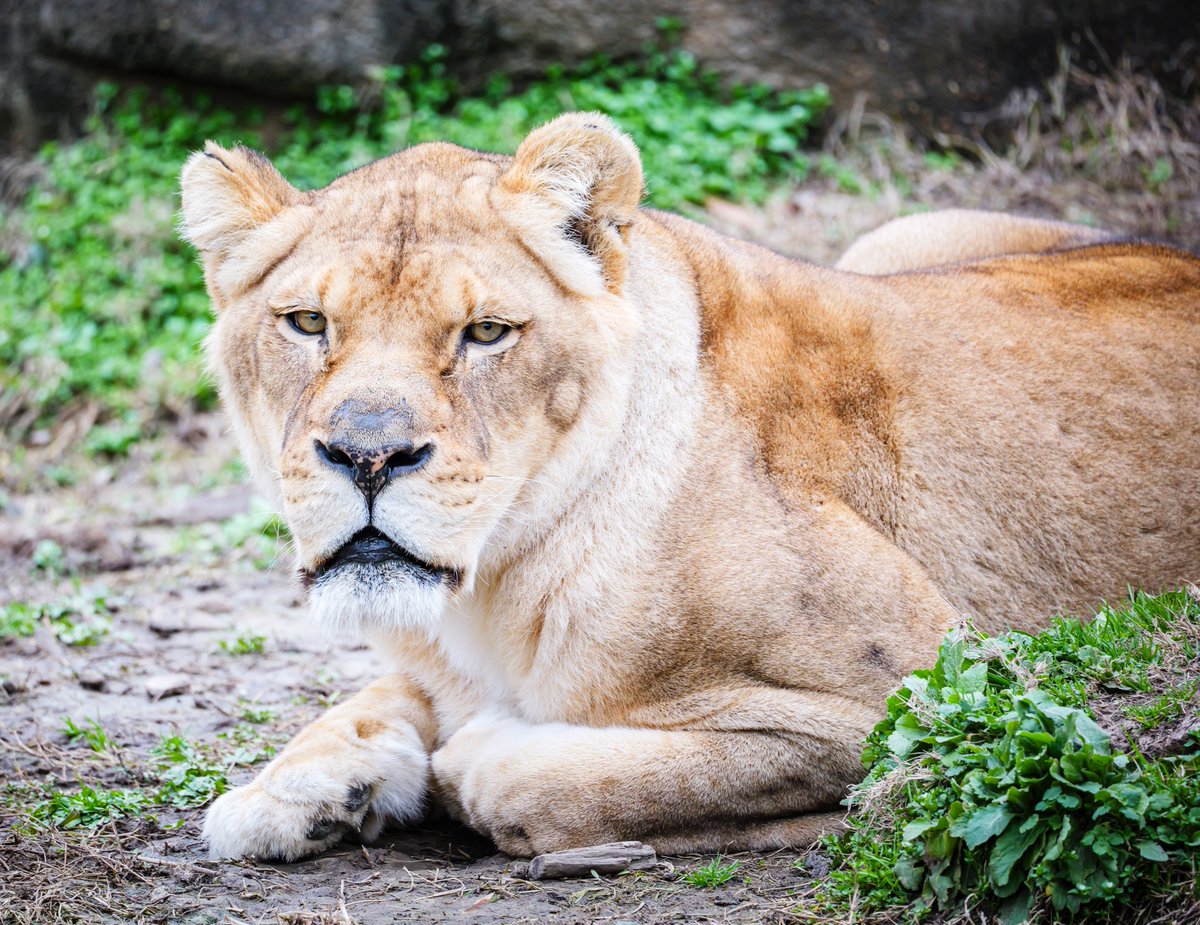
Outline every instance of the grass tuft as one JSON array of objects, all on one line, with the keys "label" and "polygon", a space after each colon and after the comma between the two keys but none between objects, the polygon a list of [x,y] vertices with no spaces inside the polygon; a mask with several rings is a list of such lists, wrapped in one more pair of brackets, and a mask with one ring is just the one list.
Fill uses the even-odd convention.
[{"label": "grass tuft", "polygon": [[723,865],[720,855],[707,864],[683,875],[683,880],[693,886],[701,888],[715,888],[723,885],[732,879],[740,867],[740,862],[736,861]]}]

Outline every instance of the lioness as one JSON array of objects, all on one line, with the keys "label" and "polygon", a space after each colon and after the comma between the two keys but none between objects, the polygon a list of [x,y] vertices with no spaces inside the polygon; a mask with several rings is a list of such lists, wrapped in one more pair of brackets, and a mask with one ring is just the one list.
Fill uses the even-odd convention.
[{"label": "lioness", "polygon": [[[859,748],[903,674],[931,662],[939,639],[963,611],[988,630],[1037,623],[1057,609],[1080,610],[1131,585],[1154,589],[1200,573],[1200,259],[1165,247],[1121,242],[875,277],[793,261],[639,205],[644,188],[637,148],[604,116],[573,113],[532,132],[512,158],[426,143],[350,173],[320,191],[298,192],[260,155],[208,145],[182,172],[184,229],[201,253],[217,319],[207,347],[250,469],[285,514],[314,610],[337,631],[366,633],[394,671],[306,728],[254,781],[219,798],[204,827],[214,856],[296,858],[323,850],[350,829],[366,838],[437,803],[515,856],[634,837],[669,852],[801,844],[818,832],[861,771]],[[968,255],[1075,244],[1071,226],[1011,225],[971,215]],[[908,254],[886,235],[853,258],[859,271],[952,260],[961,231],[930,218],[932,241]]]}]

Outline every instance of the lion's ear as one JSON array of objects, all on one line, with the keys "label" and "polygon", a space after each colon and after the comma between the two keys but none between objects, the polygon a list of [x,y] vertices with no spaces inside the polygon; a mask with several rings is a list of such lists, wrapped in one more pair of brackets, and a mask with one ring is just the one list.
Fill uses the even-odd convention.
[{"label": "lion's ear", "polygon": [[[581,250],[599,273],[598,283],[609,292],[618,293],[625,282],[625,232],[633,219],[643,194],[642,170],[637,147],[608,117],[597,113],[571,113],[559,117],[529,134],[520,146],[509,169],[500,180],[500,188],[515,198],[517,218],[531,245],[544,252],[548,249],[562,258],[572,250],[578,255]],[[566,272],[568,285],[580,282],[577,273]]]},{"label": "lion's ear", "polygon": [[202,152],[195,152],[185,164],[181,176],[183,229],[188,240],[202,252],[206,259],[227,257],[253,231],[299,200],[301,194],[285,180],[264,156],[240,146],[228,151],[209,140]]}]

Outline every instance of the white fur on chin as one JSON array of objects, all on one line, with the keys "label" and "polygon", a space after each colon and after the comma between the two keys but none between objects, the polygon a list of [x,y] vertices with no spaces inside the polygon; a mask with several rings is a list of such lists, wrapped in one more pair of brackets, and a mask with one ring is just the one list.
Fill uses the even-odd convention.
[{"label": "white fur on chin", "polygon": [[366,636],[374,632],[418,629],[426,630],[435,624],[444,611],[449,595],[444,582],[424,580],[413,575],[405,565],[387,563],[372,565],[350,563],[320,577],[311,588],[309,596],[310,609],[327,631],[341,637],[348,635]]}]

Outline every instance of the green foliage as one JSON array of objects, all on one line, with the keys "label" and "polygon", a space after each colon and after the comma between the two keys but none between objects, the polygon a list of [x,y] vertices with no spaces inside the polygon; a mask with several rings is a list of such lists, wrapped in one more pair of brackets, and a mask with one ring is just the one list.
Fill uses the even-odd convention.
[{"label": "green foliage", "polygon": [[1112,741],[1087,709],[1102,684],[1135,691],[1147,688],[1153,679],[1194,664],[1200,602],[1181,592],[1153,597],[1137,593],[1123,610],[1103,609],[1091,623],[1062,618],[1037,637],[1013,632],[995,640],[960,632],[947,637],[932,670],[915,672],[888,702],[888,714],[869,738],[863,757],[869,773],[850,800],[859,806],[848,837],[826,841],[838,867],[824,886],[824,900],[835,908],[856,894],[862,911],[912,903],[915,913],[934,906],[948,911],[984,899],[1009,922],[1023,921],[1037,902],[1061,917],[1131,899],[1149,887],[1191,880],[1194,851],[1200,844],[1200,735],[1194,729],[1177,753],[1148,758],[1134,742]]},{"label": "green foliage", "polygon": [[113,743],[101,724],[96,719],[88,720],[82,727],[77,725],[70,717],[64,717],[63,733],[67,736],[68,741],[74,743],[82,740],[94,751],[98,753],[106,753],[112,749]]},{"label": "green foliage", "polygon": [[31,811],[31,817],[34,822],[63,829],[92,828],[125,817],[140,815],[147,806],[147,797],[141,789],[123,789],[99,790],[83,784],[77,794],[59,793],[51,794],[47,799],[36,804]]},{"label": "green foliage", "polygon": [[[875,827],[851,816],[849,832],[839,838],[826,838],[825,848],[837,864],[829,872],[820,887],[822,903],[836,913],[849,905],[866,910],[873,910],[907,906],[912,902],[913,896],[900,881],[896,868],[898,859],[906,854],[900,831],[883,826]],[[804,859],[795,863],[798,869],[803,869]]]},{"label": "green foliage", "polygon": [[[213,744],[196,743],[178,734],[164,737],[152,751],[152,770],[142,788],[101,790],[82,783],[78,793],[53,792],[32,807],[29,817],[33,823],[67,829],[91,828],[126,817],[138,817],[156,808],[190,809],[203,805],[228,790],[228,775],[232,769],[251,765],[274,756],[276,744],[263,738],[255,728],[240,722],[229,732],[218,737],[220,744],[234,746],[227,751]],[[99,724],[94,721],[82,729],[67,718],[64,731],[71,739],[84,738],[97,752],[114,750],[114,745]]]},{"label": "green foliage", "polygon": [[18,602],[5,606],[0,612],[0,638],[7,639],[32,636],[41,617],[39,609],[23,603]]},{"label": "green foliage", "polygon": [[0,427],[17,439],[63,415],[101,413],[86,442],[91,452],[122,456],[164,415],[213,404],[213,385],[201,372],[196,349],[209,327],[208,303],[196,257],[174,232],[178,173],[184,159],[208,138],[267,149],[290,180],[307,189],[409,145],[440,138],[487,150],[511,152],[530,129],[568,109],[599,109],[612,115],[642,145],[652,203],[672,208],[713,195],[739,199],[762,199],[771,184],[805,174],[809,165],[800,148],[810,126],[830,104],[825,87],[779,94],[759,86],[724,89],[685,52],[653,48],[639,61],[620,64],[600,58],[569,74],[559,68],[520,91],[499,77],[480,95],[463,95],[445,71],[446,50],[434,47],[416,66],[381,69],[371,91],[361,95],[348,87],[325,88],[311,108],[297,107],[267,140],[260,111],[227,112],[203,98],[100,86],[86,136],[71,145],[47,144],[41,158],[46,177],[21,210],[0,219],[10,238],[28,241],[0,263],[0,392],[6,394]]},{"label": "green foliage", "polygon": [[45,623],[62,643],[73,646],[92,646],[109,633],[112,625],[110,616],[112,611],[103,597],[87,597],[77,596],[41,605],[34,605],[18,602],[7,605],[0,612],[0,639],[32,636],[39,623]]},{"label": "green foliage", "polygon": [[852,168],[840,162],[830,154],[822,154],[818,161],[818,169],[821,176],[831,179],[836,183],[840,191],[854,195],[877,195],[879,191],[877,186],[864,178]]},{"label": "green foliage", "polygon": [[925,165],[930,169],[949,172],[956,170],[962,163],[962,157],[952,149],[947,151],[930,151],[923,154],[922,159]]},{"label": "green foliage", "polygon": [[714,888],[722,885],[731,880],[740,867],[740,862],[735,861],[728,864],[722,864],[720,855],[710,863],[685,874],[682,879],[693,886],[703,888]]},{"label": "green foliage", "polygon": [[239,716],[244,722],[254,724],[262,724],[270,722],[276,719],[278,715],[278,710],[255,702],[245,701],[239,704],[240,712]]},{"label": "green foliage", "polygon": [[189,526],[178,531],[174,544],[177,553],[184,554],[194,561],[215,563],[226,558],[232,550],[241,550],[246,554],[249,562],[255,569],[264,570],[272,568],[278,560],[281,547],[290,541],[290,533],[280,517],[263,504],[256,501],[251,510],[220,522]]},{"label": "green foliage", "polygon": [[1145,704],[1128,706],[1123,711],[1125,715],[1137,721],[1145,729],[1150,730],[1183,717],[1186,710],[1194,708],[1193,704],[1200,686],[1200,679],[1194,678],[1171,688]]},{"label": "green foliage", "polygon": [[232,640],[222,640],[218,643],[220,651],[231,656],[238,656],[256,654],[261,654],[264,650],[266,636],[244,633]]},{"label": "green foliage", "polygon": [[1170,159],[1159,157],[1152,166],[1143,168],[1144,178],[1148,186],[1152,192],[1157,192],[1174,177],[1174,167]]},{"label": "green foliage", "polygon": [[60,544],[50,539],[43,539],[37,544],[32,555],[32,564],[35,571],[44,573],[53,578],[60,578],[66,576],[68,569],[64,551]]},{"label": "green foliage", "polygon": [[155,803],[182,808],[200,806],[227,790],[227,764],[203,757],[196,744],[177,734],[163,738],[154,751],[160,785],[155,797]]},{"label": "green foliage", "polygon": [[223,759],[228,767],[246,767],[271,758],[277,753],[276,738],[264,735],[261,730],[255,728],[251,721],[238,722],[230,731],[217,735],[222,744],[232,746],[232,751],[227,752]]}]

